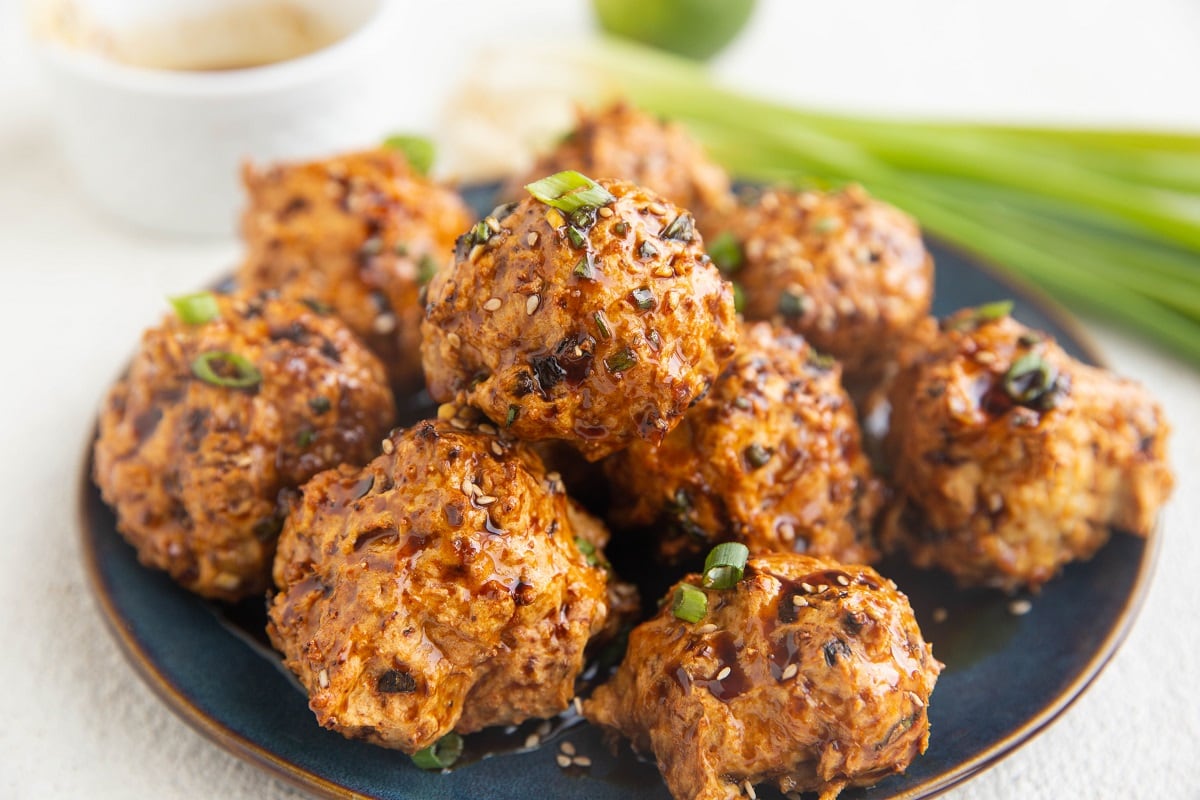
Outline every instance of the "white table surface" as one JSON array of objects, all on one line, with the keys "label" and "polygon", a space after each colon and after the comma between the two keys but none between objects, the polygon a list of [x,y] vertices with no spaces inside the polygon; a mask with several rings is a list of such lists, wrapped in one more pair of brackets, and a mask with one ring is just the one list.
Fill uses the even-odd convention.
[{"label": "white table surface", "polygon": [[[101,217],[77,197],[51,137],[45,99],[20,26],[16,0],[0,0],[0,268],[4,289],[0,310],[4,371],[0,384],[0,575],[0,683],[4,688],[4,724],[0,726],[0,798],[292,798],[304,795],[227,754],[182,723],[134,675],[105,629],[84,582],[77,539],[75,497],[82,450],[100,397],[134,347],[139,331],[164,311],[163,295],[196,286],[229,268],[237,253],[235,242],[182,240],[148,234]],[[765,2],[745,37],[715,65],[731,81],[809,104],[1002,119],[1084,121],[1200,128],[1200,6],[1190,0],[1146,0],[1136,3],[1016,0],[1001,4],[938,0],[912,2]],[[1200,623],[1197,618],[1200,530],[1200,373],[1098,321],[1086,321],[1117,371],[1142,380],[1162,400],[1176,429],[1170,447],[1179,482],[1165,517],[1161,558],[1150,595],[1129,640],[1097,682],[1057,723],[1002,763],[948,795],[958,800],[1017,798],[1200,798]],[[432,130],[441,98],[463,73],[460,57],[497,36],[491,3],[425,2],[411,8],[413,31],[444,31],[443,35],[415,35],[397,59],[397,71],[422,63],[421,81],[398,81],[397,127]],[[506,25],[539,36],[584,35],[590,26],[584,3],[507,2]]]}]

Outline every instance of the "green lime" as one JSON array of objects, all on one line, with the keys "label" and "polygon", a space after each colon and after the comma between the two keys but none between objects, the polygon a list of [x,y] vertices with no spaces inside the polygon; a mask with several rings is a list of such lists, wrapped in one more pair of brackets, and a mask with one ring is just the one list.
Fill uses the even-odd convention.
[{"label": "green lime", "polygon": [[611,34],[630,39],[697,60],[707,60],[731,42],[743,28],[754,10],[755,0],[593,0],[593,5],[602,29]]}]

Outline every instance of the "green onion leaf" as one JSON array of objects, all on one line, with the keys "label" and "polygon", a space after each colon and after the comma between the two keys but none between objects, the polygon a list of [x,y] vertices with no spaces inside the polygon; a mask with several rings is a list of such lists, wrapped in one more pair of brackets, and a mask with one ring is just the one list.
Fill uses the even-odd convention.
[{"label": "green onion leaf", "polygon": [[742,579],[749,552],[745,545],[737,542],[729,542],[718,545],[712,549],[705,560],[704,573],[702,584],[707,588],[722,590],[732,588]]},{"label": "green onion leaf", "polygon": [[463,740],[461,736],[452,732],[444,736],[431,746],[412,755],[411,759],[415,765],[422,769],[431,770],[439,770],[447,768],[453,765],[461,755],[463,750]]},{"label": "green onion leaf", "polygon": [[316,298],[310,297],[305,297],[302,301],[309,309],[315,313],[323,316],[331,314],[333,310],[332,306]]},{"label": "green onion leaf", "polygon": [[729,275],[740,269],[744,260],[744,256],[741,245],[731,231],[724,231],[708,243],[707,251],[713,262],[723,274]]},{"label": "green onion leaf", "polygon": [[235,353],[220,351],[211,351],[200,355],[191,363],[191,370],[195,377],[215,386],[243,389],[256,387],[262,380],[262,374],[254,364],[244,357]]},{"label": "green onion leaf", "polygon": [[695,623],[704,617],[707,612],[708,604],[708,597],[701,589],[686,583],[678,585],[673,599],[671,609],[674,616],[685,621]]},{"label": "green onion leaf", "polygon": [[382,144],[384,148],[401,152],[412,169],[422,175],[427,175],[434,161],[436,152],[433,142],[427,138],[413,135],[396,134],[387,137]]},{"label": "green onion leaf", "polygon": [[538,200],[569,215],[586,206],[600,207],[614,203],[616,198],[596,182],[576,171],[563,171],[526,185],[525,189]]},{"label": "green onion leaf", "polygon": [[299,433],[296,438],[296,442],[298,447],[303,449],[308,447],[316,440],[316,432],[308,427]]},{"label": "green onion leaf", "polygon": [[321,415],[329,411],[331,407],[331,403],[329,399],[323,396],[317,396],[310,399],[308,403],[310,408],[315,415]]},{"label": "green onion leaf", "polygon": [[418,279],[420,284],[424,285],[428,283],[436,273],[438,269],[438,265],[435,259],[429,254],[423,254],[418,263]]},{"label": "green onion leaf", "polygon": [[731,282],[734,298],[734,305],[736,313],[743,313],[745,308],[745,296],[744,291],[739,283],[735,282]]},{"label": "green onion leaf", "polygon": [[593,261],[594,255],[590,252],[583,254],[573,271],[573,274],[584,279],[594,279],[594,274]]},{"label": "green onion leaf", "polygon": [[611,332],[606,318],[602,311],[596,311],[593,316],[596,325],[602,339],[606,340],[611,338]]},{"label": "green onion leaf", "polygon": [[609,371],[613,373],[620,373],[633,367],[637,361],[636,355],[627,347],[605,358],[604,362]]},{"label": "green onion leaf", "polygon": [[772,451],[757,443],[753,443],[744,450],[744,455],[752,470],[758,469],[766,465],[770,460],[772,456]]},{"label": "green onion leaf", "polygon": [[659,237],[665,240],[672,240],[684,242],[692,242],[694,238],[694,220],[689,212],[684,211],[680,214],[660,232]]},{"label": "green onion leaf", "polygon": [[514,423],[518,416],[520,411],[520,406],[511,403],[508,407],[506,417],[505,427],[510,427]]},{"label": "green onion leaf", "polygon": [[964,332],[973,330],[986,322],[994,321],[1009,316],[1013,307],[1013,303],[1010,299],[981,305],[968,312],[958,312],[949,326],[950,330],[960,331]]},{"label": "green onion leaf", "polygon": [[630,293],[631,300],[637,308],[644,311],[654,309],[656,302],[653,293],[648,287],[639,287]]},{"label": "green onion leaf", "polygon": [[1039,353],[1031,352],[1022,356],[1013,363],[1002,378],[1002,386],[1006,394],[1016,403],[1030,407],[1048,410],[1056,401],[1051,397],[1055,392],[1058,374],[1056,369]]},{"label": "green onion leaf", "polygon": [[219,317],[220,311],[215,295],[211,292],[200,292],[168,298],[178,317],[187,325],[200,325],[211,321]]},{"label": "green onion leaf", "polygon": [[639,248],[639,256],[644,259],[652,258],[653,256],[657,255],[658,251],[656,247],[648,241],[643,241]]},{"label": "green onion leaf", "polygon": [[808,306],[807,297],[802,293],[798,291],[785,291],[780,295],[778,303],[778,312],[784,316],[791,317],[796,317],[803,316],[806,312]]},{"label": "green onion leaf", "polygon": [[477,244],[484,244],[489,240],[492,234],[492,230],[486,221],[480,221],[473,229],[472,233],[473,237],[473,241]]}]

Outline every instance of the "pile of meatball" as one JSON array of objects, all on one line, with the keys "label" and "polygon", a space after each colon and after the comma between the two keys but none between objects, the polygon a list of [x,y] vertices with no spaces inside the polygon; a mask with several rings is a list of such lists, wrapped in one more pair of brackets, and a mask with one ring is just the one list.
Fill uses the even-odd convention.
[{"label": "pile of meatball", "polygon": [[[1173,484],[1165,453],[1168,426],[1158,405],[1137,385],[1072,359],[1048,336],[1023,326],[1002,302],[931,319],[933,265],[914,220],[853,185],[832,193],[775,188],[736,198],[725,175],[681,129],[621,104],[581,116],[576,130],[500,193],[507,202],[475,221],[460,197],[386,148],[318,161],[246,170],[245,255],[233,291],[173,298],[175,309],[151,330],[104,406],[94,451],[94,479],[140,559],[202,596],[228,602],[267,596],[270,638],[308,693],[317,722],[344,735],[414,754],[423,766],[443,766],[447,740],[485,728],[553,716],[572,706],[587,659],[628,636],[623,662],[580,706],[585,716],[656,760],[673,795],[681,800],[752,797],[759,782],[830,797],[904,770],[929,742],[928,704],[941,668],[904,594],[869,565],[890,552],[953,574],[961,584],[1034,591],[1070,561],[1091,557],[1115,528],[1146,537]],[[676,581],[649,617],[605,553],[609,543],[638,541]],[[891,410],[879,464],[866,455],[858,407],[870,397]],[[424,419],[397,428],[397,408],[424,390],[435,403]],[[599,484],[603,503],[578,502]]]}]

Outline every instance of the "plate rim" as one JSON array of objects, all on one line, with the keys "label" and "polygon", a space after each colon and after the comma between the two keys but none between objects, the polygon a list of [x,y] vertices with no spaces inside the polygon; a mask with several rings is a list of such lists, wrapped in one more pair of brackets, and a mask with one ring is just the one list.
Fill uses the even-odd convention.
[{"label": "plate rim", "polygon": [[[89,492],[93,490],[91,467],[96,426],[90,427],[78,469],[79,479],[76,500],[76,519],[86,581],[106,627],[134,672],[166,707],[193,729],[226,752],[299,789],[333,800],[368,797],[308,770],[247,739],[216,718],[205,713],[154,662],[117,609],[99,565],[97,550],[92,543],[93,518],[88,508]],[[999,763],[1059,719],[1086,691],[1109,664],[1129,634],[1146,601],[1161,549],[1162,523],[1161,513],[1149,536],[1145,537],[1141,559],[1130,589],[1110,630],[1075,677],[1047,704],[1025,722],[972,757],[893,796],[890,800],[914,800],[937,797]],[[925,233],[925,240],[962,258],[1038,310],[1070,336],[1087,361],[1107,369],[1107,363],[1093,337],[1068,308],[1023,276],[1010,274],[973,250]]]}]

